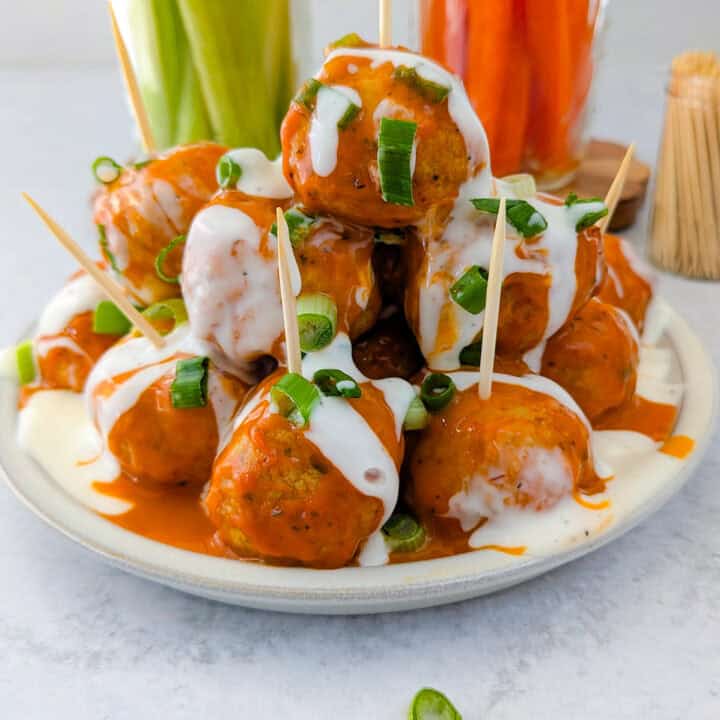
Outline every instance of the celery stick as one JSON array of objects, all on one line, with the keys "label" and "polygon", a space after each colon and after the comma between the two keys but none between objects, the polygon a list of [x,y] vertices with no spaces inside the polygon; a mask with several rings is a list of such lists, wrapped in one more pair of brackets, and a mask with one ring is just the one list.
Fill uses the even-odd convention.
[{"label": "celery stick", "polygon": [[219,141],[232,146],[255,146],[272,156],[279,152],[278,120],[282,82],[287,82],[288,48],[288,23],[287,0],[282,5],[273,0],[244,0],[240,3],[223,0],[178,0],[181,13],[214,136]]},{"label": "celery stick", "polygon": [[177,110],[176,130],[174,144],[178,145],[212,139],[213,135],[208,116],[198,77],[190,55],[189,46],[185,47],[184,57],[183,80]]}]

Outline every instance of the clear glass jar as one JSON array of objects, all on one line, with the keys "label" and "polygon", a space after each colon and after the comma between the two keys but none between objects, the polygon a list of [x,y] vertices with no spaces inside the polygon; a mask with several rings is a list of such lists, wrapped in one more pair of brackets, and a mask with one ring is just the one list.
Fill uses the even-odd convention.
[{"label": "clear glass jar", "polygon": [[420,0],[420,44],[422,52],[442,62],[463,77],[471,100],[488,133],[494,175],[501,176],[521,171],[533,173],[541,189],[562,187],[573,178],[584,152],[592,84],[598,55],[598,39],[604,23],[607,0]]}]

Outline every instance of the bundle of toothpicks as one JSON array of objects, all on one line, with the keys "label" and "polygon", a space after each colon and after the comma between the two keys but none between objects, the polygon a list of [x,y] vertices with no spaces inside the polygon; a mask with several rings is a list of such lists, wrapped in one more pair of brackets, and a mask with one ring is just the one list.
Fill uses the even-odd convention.
[{"label": "bundle of toothpicks", "polygon": [[720,279],[720,58],[712,52],[687,52],[674,59],[668,88],[665,123],[658,161],[654,202],[651,221],[650,254],[654,262],[662,268],[694,277]]}]

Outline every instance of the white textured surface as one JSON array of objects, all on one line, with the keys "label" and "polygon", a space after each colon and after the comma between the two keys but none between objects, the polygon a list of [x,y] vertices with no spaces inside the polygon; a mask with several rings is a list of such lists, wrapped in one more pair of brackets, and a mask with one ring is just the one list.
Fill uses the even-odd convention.
[{"label": "white textured surface", "polygon": [[[39,522],[0,485],[0,716],[9,720],[57,717],[75,720],[220,717],[230,714],[239,718],[404,718],[409,697],[422,685],[433,685],[450,694],[467,720],[563,719],[602,720],[713,720],[720,715],[720,445],[718,440],[686,489],[643,526],[595,554],[537,580],[495,596],[440,609],[366,618],[308,618],[246,611],[191,598],[110,569]],[[18,199],[21,188],[34,193],[72,232],[92,246],[88,208],[89,164],[96,155],[107,153],[123,158],[132,150],[118,77],[110,69],[1,71],[3,160],[0,169],[0,211],[5,229],[0,248],[0,346],[13,340],[73,267]],[[595,119],[596,135],[638,141],[641,159],[653,161],[657,142],[665,63],[685,46],[717,43],[718,11],[715,0],[676,2],[658,1],[650,15],[647,1],[619,1],[607,46],[608,68],[599,86],[604,102]],[[663,276],[659,290],[682,311],[720,363],[718,320],[720,285]]]}]

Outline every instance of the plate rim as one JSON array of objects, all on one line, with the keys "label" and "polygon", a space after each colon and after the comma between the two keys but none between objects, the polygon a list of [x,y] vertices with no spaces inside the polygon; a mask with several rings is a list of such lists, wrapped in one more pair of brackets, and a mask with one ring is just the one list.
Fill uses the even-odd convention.
[{"label": "plate rim", "polygon": [[[474,560],[481,555],[487,560],[487,551],[474,551],[450,557],[371,568],[349,567],[331,570],[277,567],[258,563],[211,557],[165,545],[114,525],[70,495],[15,443],[15,432],[1,433],[10,439],[0,440],[0,474],[16,497],[35,515],[66,537],[115,566],[148,579],[194,594],[247,606],[296,612],[375,612],[441,604],[498,590],[535,577],[594,551],[623,535],[656,512],[683,487],[706,453],[712,439],[718,412],[718,376],[713,362],[702,343],[680,314],[661,298],[654,299],[667,319],[665,330],[681,367],[685,391],[675,430],[689,428],[696,445],[689,457],[678,461],[677,469],[653,494],[650,501],[601,534],[562,551],[509,562],[504,558],[493,568],[473,568]],[[52,512],[52,498],[38,497],[31,478],[11,473],[12,458],[6,456],[9,447],[44,483],[53,486],[57,502],[69,512],[59,516]],[[5,381],[0,384],[0,400],[12,390]],[[699,370],[704,381],[689,382],[690,374]],[[71,519],[82,516],[84,523],[79,527]],[[208,569],[204,572],[192,566],[200,564]]]}]

